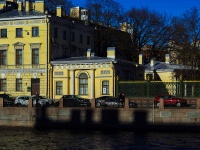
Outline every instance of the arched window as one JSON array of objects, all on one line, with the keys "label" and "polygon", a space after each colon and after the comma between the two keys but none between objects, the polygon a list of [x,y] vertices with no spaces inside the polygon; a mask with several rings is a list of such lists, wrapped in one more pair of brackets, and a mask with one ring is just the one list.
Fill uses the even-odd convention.
[{"label": "arched window", "polygon": [[79,94],[82,95],[87,95],[88,93],[88,78],[87,74],[83,73],[81,73],[79,77]]}]

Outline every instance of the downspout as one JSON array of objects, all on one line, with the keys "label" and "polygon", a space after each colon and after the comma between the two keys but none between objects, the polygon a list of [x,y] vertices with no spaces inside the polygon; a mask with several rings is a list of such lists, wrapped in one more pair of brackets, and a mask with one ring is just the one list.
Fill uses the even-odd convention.
[{"label": "downspout", "polygon": [[115,98],[116,95],[115,93],[116,87],[115,81],[116,83],[115,78],[115,67],[113,62],[112,60],[112,64],[113,78],[113,89],[112,87],[113,91],[113,95]]},{"label": "downspout", "polygon": [[48,78],[49,74],[49,71],[48,73],[49,69],[48,67],[49,59],[49,20],[47,15],[49,14],[46,14],[46,24],[47,22],[46,29],[47,32],[46,37],[46,97],[49,98],[50,98],[49,95],[50,97],[49,92],[49,84],[48,86],[49,82],[49,76]]}]

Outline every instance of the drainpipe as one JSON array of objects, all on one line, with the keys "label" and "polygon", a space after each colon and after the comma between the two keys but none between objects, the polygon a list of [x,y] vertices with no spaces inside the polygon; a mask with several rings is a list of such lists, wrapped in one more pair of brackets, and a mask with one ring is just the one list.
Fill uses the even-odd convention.
[{"label": "drainpipe", "polygon": [[45,12],[46,16],[46,24],[47,22],[46,27],[46,32],[47,30],[46,39],[46,97],[49,98],[50,97],[49,88],[48,84],[49,86],[49,77],[48,79],[49,73],[49,67],[48,69],[49,65],[48,67],[49,59],[49,17],[50,17],[52,16],[48,16],[48,12]]}]

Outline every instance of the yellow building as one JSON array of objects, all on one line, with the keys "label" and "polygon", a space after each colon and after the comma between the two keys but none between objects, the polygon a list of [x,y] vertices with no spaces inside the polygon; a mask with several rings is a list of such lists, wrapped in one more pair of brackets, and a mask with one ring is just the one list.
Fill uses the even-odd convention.
[{"label": "yellow building", "polygon": [[74,95],[79,95],[85,98],[96,98],[102,96],[115,96],[119,94],[116,93],[116,77],[120,77],[121,80],[138,80],[144,79],[144,66],[139,65],[133,62],[126,61],[124,60],[116,59],[115,48],[113,47],[107,47],[107,57],[98,57],[93,54],[89,48],[87,52],[87,56],[78,57],[74,57],[52,61],[51,60],[52,70],[52,95],[54,99],[59,99],[63,95],[70,94]]},{"label": "yellow building", "polygon": [[85,54],[88,48],[93,48],[93,28],[80,21],[78,22],[66,16],[61,6],[57,6],[56,13],[49,13],[44,10],[44,0],[35,0],[35,2],[27,1],[23,4],[20,0],[16,5],[17,0],[12,2],[4,1],[0,3],[0,92],[2,93],[6,92],[14,96],[23,95],[31,95],[38,91],[42,95],[49,97],[52,97],[51,88],[51,72],[50,61],[52,60],[74,56],[81,56]]}]

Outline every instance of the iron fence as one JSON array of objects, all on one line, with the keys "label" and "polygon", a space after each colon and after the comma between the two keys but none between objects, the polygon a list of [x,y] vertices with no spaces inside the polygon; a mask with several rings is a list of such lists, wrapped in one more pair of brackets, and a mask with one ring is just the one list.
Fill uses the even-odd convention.
[{"label": "iron fence", "polygon": [[193,98],[195,97],[196,98],[200,97],[200,81],[182,81],[184,80],[176,81],[167,81],[169,82],[163,81],[152,81],[146,80],[148,81],[117,81],[116,94],[119,92],[123,93],[127,96],[125,97],[144,97],[153,98],[158,95],[165,94],[169,94],[174,95],[178,97]]}]

